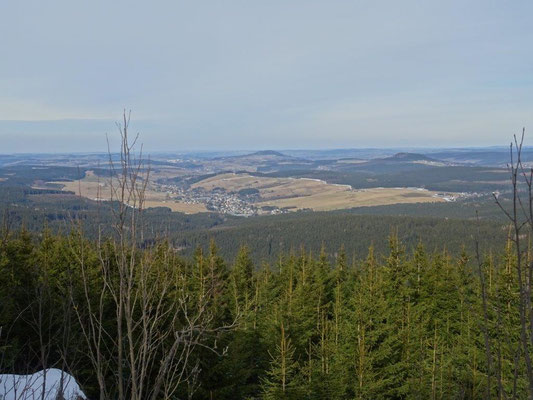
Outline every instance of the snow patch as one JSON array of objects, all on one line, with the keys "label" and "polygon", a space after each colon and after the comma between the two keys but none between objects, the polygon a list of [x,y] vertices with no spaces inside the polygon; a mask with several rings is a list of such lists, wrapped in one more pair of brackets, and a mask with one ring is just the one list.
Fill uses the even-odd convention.
[{"label": "snow patch", "polygon": [[36,399],[53,400],[60,398],[61,392],[65,400],[83,400],[87,399],[73,376],[59,369],[52,368],[40,371],[30,375],[0,374],[0,400],[32,400]]}]

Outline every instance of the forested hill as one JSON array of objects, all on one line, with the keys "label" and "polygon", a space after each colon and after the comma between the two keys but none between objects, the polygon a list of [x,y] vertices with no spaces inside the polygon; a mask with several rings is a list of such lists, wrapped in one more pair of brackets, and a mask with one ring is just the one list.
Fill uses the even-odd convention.
[{"label": "forested hill", "polygon": [[191,255],[198,246],[207,249],[210,241],[214,240],[220,248],[220,252],[225,258],[233,259],[241,245],[246,245],[255,260],[274,261],[281,252],[297,251],[302,247],[318,255],[323,246],[329,255],[334,255],[342,246],[349,257],[361,258],[366,256],[368,249],[372,244],[377,255],[386,254],[388,250],[387,239],[391,232],[396,233],[408,251],[412,251],[421,243],[432,251],[446,251],[456,255],[464,249],[472,253],[477,237],[485,251],[492,247],[496,252],[501,250],[508,234],[508,225],[499,222],[420,217],[377,216],[342,213],[302,213],[298,214],[257,218],[235,221],[206,229],[177,232],[172,233],[173,243],[186,255]]}]

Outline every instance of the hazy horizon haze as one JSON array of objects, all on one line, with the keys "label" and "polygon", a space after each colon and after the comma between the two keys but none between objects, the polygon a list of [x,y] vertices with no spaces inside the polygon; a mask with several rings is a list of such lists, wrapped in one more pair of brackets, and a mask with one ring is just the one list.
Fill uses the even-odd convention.
[{"label": "hazy horizon haze", "polygon": [[45,3],[33,0],[25,2],[5,2],[0,5],[0,31],[5,62],[0,65],[0,153],[106,151],[106,132],[112,138],[124,107],[132,110],[131,132],[140,132],[146,151],[181,151],[395,147],[449,147],[506,145],[514,134],[533,126],[533,56],[531,52],[533,2],[500,3],[483,1],[434,3],[424,2],[273,1],[266,3],[239,1],[217,2],[78,2],[59,0]]}]

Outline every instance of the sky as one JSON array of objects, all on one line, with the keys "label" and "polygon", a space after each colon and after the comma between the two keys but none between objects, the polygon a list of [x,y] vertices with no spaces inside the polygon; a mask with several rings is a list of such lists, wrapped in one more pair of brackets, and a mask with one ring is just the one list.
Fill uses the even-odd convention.
[{"label": "sky", "polygon": [[0,2],[0,153],[27,152],[107,151],[106,134],[114,141],[123,109],[131,110],[130,131],[138,132],[146,150],[154,151],[300,149],[421,146],[438,147],[505,145],[524,127],[533,139],[533,1],[415,1],[299,0],[149,1],[9,0]]}]

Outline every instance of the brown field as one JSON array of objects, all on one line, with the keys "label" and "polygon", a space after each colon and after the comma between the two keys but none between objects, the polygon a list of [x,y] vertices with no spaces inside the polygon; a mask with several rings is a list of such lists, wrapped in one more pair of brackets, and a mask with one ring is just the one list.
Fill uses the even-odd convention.
[{"label": "brown field", "polygon": [[474,183],[489,184],[493,184],[502,185],[509,184],[510,181],[508,180],[502,180],[500,181],[474,181]]},{"label": "brown field", "polygon": [[281,208],[286,207],[299,209],[310,208],[316,211],[327,211],[339,209],[345,209],[354,207],[384,205],[403,203],[440,202],[445,200],[437,198],[430,192],[399,188],[400,189],[377,188],[358,191],[331,191],[323,192],[303,197],[288,198],[262,202],[257,204],[259,206],[275,206]]},{"label": "brown field", "polygon": [[[109,180],[102,179],[98,180],[96,176],[88,171],[85,178],[79,181],[65,182],[49,182],[55,184],[61,184],[64,191],[71,191],[80,196],[88,198],[92,200],[99,200],[106,201],[111,199],[111,188]],[[167,198],[166,193],[147,188],[145,195],[146,198],[144,208],[165,207],[169,208],[174,211],[190,214],[204,212],[208,212],[204,204],[193,204],[180,202]]]},{"label": "brown field", "polygon": [[442,198],[435,197],[436,192],[406,188],[380,188],[360,190],[354,190],[345,185],[329,184],[323,181],[308,179],[257,177],[246,174],[222,174],[194,183],[193,188],[202,188],[209,191],[215,188],[223,188],[227,191],[237,191],[248,188],[254,188],[258,190],[262,200],[255,205],[260,206],[275,206],[280,208],[301,209],[308,208],[318,211],[324,211],[364,206],[387,205],[400,203],[443,202]]},{"label": "brown field", "polygon": [[368,161],[369,160],[353,159],[340,159],[335,162],[338,164],[360,164]]},{"label": "brown field", "polygon": [[262,198],[266,200],[270,200],[282,198],[288,198],[308,196],[321,192],[333,190],[338,191],[341,186],[329,185],[321,181],[309,179],[279,178],[257,177],[246,174],[229,174],[222,174],[203,180],[192,185],[193,188],[202,188],[208,191],[218,188],[222,188],[230,192],[235,192],[242,189],[253,188],[258,189]]},{"label": "brown field", "polygon": [[151,169],[150,173],[150,177],[154,179],[163,178],[171,178],[181,176],[185,176],[190,175],[190,171],[187,170],[182,168],[172,167],[158,167],[160,168],[155,168]]},{"label": "brown field", "polygon": [[464,180],[454,179],[449,181],[450,183],[469,184],[473,183],[486,184],[491,184],[504,185],[509,183],[509,180],[484,180],[470,181]]},{"label": "brown field", "polygon": [[[229,192],[237,192],[242,189],[256,188],[259,192],[260,200],[255,205],[259,207],[272,206],[294,210],[303,209],[312,209],[318,211],[326,211],[364,206],[387,205],[401,203],[443,202],[443,198],[435,197],[436,192],[406,188],[379,188],[359,190],[354,190],[346,185],[329,184],[323,181],[303,178],[281,178],[257,177],[245,173],[237,174],[227,173],[205,179],[192,185],[192,188],[202,188],[208,192],[216,188],[222,188]],[[93,200],[111,200],[111,189],[109,180],[99,178],[89,172],[83,180],[68,182],[49,182],[49,184],[60,184],[62,189]],[[165,192],[158,191],[148,186],[146,193],[145,208],[160,207],[167,207],[174,211],[190,214],[208,211],[204,204],[179,202],[169,198]]]},{"label": "brown field", "polygon": [[194,214],[204,212],[208,212],[204,204],[198,203],[188,203],[180,202],[172,200],[160,200],[162,201],[148,199],[145,203],[145,208],[165,207],[169,208],[173,211],[188,214]]}]

